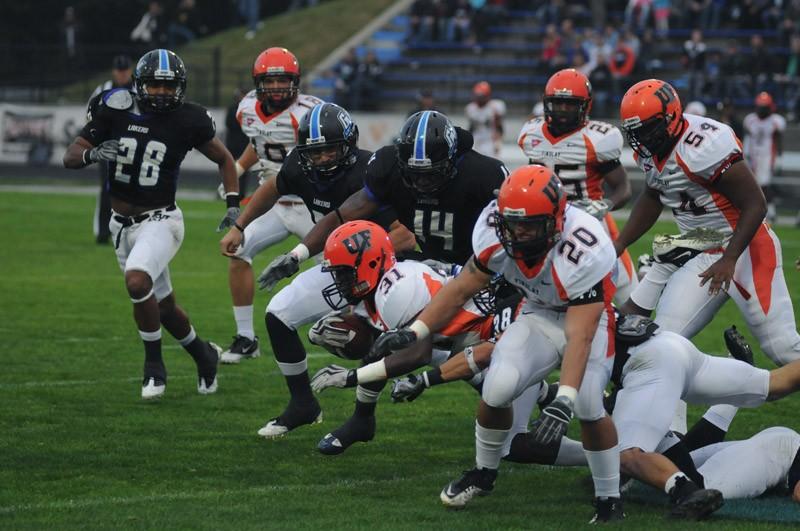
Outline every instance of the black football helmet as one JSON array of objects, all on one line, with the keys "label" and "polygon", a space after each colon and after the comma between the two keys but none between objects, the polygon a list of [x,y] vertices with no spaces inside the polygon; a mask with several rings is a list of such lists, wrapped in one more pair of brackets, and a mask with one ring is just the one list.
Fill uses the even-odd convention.
[{"label": "black football helmet", "polygon": [[334,181],[340,177],[345,169],[353,165],[357,159],[358,128],[347,111],[334,103],[320,103],[305,114],[299,123],[297,148],[301,165],[308,179],[315,183]]},{"label": "black football helmet", "polygon": [[[185,99],[187,77],[185,65],[178,55],[167,49],[156,49],[148,52],[139,59],[134,74],[134,88],[138,104],[142,110],[160,113],[172,111],[180,107]],[[175,89],[173,94],[164,94],[150,95],[146,89],[149,84],[165,84]]]},{"label": "black football helmet", "polygon": [[403,126],[396,144],[398,162],[404,183],[410,188],[423,195],[431,195],[443,190],[456,173],[457,134],[455,128],[445,115],[437,111],[421,111],[409,117]]}]

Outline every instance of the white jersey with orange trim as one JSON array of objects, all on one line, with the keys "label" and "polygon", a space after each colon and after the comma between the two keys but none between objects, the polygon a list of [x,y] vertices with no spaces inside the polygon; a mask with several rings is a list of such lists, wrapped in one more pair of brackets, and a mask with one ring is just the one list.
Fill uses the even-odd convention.
[{"label": "white jersey with orange trim", "polygon": [[774,113],[763,119],[755,113],[750,113],[745,118],[743,124],[745,132],[743,149],[744,155],[754,174],[759,184],[763,186],[770,183],[777,153],[777,146],[775,140],[776,134],[785,132],[786,126],[786,121],[781,115]]},{"label": "white jersey with orange trim", "polygon": [[500,143],[495,140],[495,136],[498,130],[497,123],[502,120],[506,113],[506,105],[502,100],[496,99],[490,99],[485,105],[481,106],[475,102],[471,102],[466,105],[465,110],[466,117],[469,123],[469,127],[474,139],[474,143],[473,148],[480,153],[488,156],[497,157],[500,153]]},{"label": "white jersey with orange trim", "polygon": [[509,257],[498,238],[491,218],[497,211],[497,202],[493,201],[484,210],[476,223],[473,235],[473,246],[476,263],[485,270],[501,274],[512,285],[523,291],[527,300],[522,312],[534,307],[566,312],[568,304],[591,292],[601,282],[604,299],[609,306],[615,290],[614,282],[616,278],[616,255],[613,244],[600,222],[592,216],[573,206],[567,206],[561,240],[551,249],[540,263],[530,269],[524,262]]},{"label": "white jersey with orange trim", "polygon": [[250,140],[259,158],[263,170],[267,172],[266,176],[277,175],[286,156],[296,146],[299,123],[303,116],[312,108],[323,101],[313,96],[303,94],[299,94],[297,98],[290,106],[283,110],[272,114],[265,114],[254,89],[241,100],[237,112],[237,119],[244,133]]},{"label": "white jersey with orange trim", "polygon": [[[446,276],[422,263],[414,261],[402,261],[384,273],[376,289],[373,308],[363,302],[359,304],[360,308],[357,313],[368,316],[371,325],[381,331],[385,331],[406,326],[430,303],[433,297],[452,277]],[[471,299],[462,308],[459,312],[443,329],[433,336],[434,348],[449,350],[454,343],[463,341],[468,335],[471,339],[468,343],[491,339],[493,328],[492,316],[486,316],[477,307]]]},{"label": "white jersey with orange trim", "polygon": [[669,157],[660,163],[652,158],[635,157],[637,164],[645,174],[647,186],[659,192],[661,203],[672,210],[681,233],[700,228],[715,229],[728,237],[732,234],[740,212],[723,196],[714,190],[714,186],[721,175],[735,163],[743,158],[741,143],[729,126],[710,118],[684,114],[686,127]]},{"label": "white jersey with orange trim", "polygon": [[608,171],[604,165],[614,164],[621,156],[623,141],[621,133],[615,126],[603,122],[590,120],[581,128],[559,137],[552,136],[548,128],[544,118],[534,118],[523,125],[517,142],[531,163],[543,164],[554,171],[564,185],[569,200],[588,199],[599,199],[603,197],[602,183],[603,177]]}]

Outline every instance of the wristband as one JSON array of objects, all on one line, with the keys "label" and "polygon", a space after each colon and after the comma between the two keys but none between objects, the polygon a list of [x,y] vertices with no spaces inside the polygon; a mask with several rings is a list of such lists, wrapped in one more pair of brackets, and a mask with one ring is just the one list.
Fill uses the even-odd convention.
[{"label": "wristband", "polygon": [[90,153],[90,149],[85,149],[82,154],[82,161],[85,167],[91,164],[91,159],[87,159],[87,155]]},{"label": "wristband", "polygon": [[367,365],[356,370],[357,384],[364,384],[373,382],[386,380],[387,374],[384,358],[378,361]]},{"label": "wristband", "polygon": [[418,340],[424,339],[430,335],[430,330],[428,326],[421,320],[417,319],[408,327],[416,334]]},{"label": "wristband", "polygon": [[570,400],[571,404],[573,404],[576,402],[578,394],[578,390],[573,387],[565,385],[559,385],[557,392],[556,397],[557,398],[562,396]]},{"label": "wristband", "polygon": [[226,204],[227,208],[238,208],[240,204],[240,197],[238,192],[227,192],[225,195]]},{"label": "wristband", "polygon": [[235,165],[236,177],[239,178],[246,171],[244,167],[237,161],[236,160]]},{"label": "wristband", "polygon": [[233,226],[243,234],[244,232],[244,228],[236,222],[234,222]]},{"label": "wristband", "polygon": [[614,210],[615,206],[616,206],[613,200],[609,199],[610,198],[605,198],[604,200],[606,204],[609,211],[610,211]]},{"label": "wristband", "polygon": [[307,259],[308,259],[309,255],[309,251],[306,245],[300,243],[289,253],[293,255],[298,259],[298,262],[302,262]]}]

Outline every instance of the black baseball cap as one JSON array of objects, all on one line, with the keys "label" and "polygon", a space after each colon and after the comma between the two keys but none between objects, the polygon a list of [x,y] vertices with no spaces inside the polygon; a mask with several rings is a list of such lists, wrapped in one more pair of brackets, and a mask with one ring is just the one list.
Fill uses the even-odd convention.
[{"label": "black baseball cap", "polygon": [[117,70],[126,70],[132,68],[132,61],[130,57],[126,55],[118,55],[113,58],[112,63],[112,69]]}]

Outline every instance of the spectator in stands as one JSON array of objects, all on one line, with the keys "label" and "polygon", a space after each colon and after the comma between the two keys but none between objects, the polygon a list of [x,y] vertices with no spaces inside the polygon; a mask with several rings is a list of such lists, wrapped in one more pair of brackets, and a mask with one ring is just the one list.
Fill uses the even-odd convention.
[{"label": "spectator in stands", "polygon": [[367,53],[363,61],[359,63],[354,84],[353,106],[351,110],[376,110],[379,102],[380,78],[383,72],[383,68],[378,60],[374,51],[370,50]]},{"label": "spectator in stands", "polygon": [[698,29],[692,30],[690,39],[684,42],[684,54],[682,58],[682,62],[688,74],[688,87],[690,98],[695,99],[701,99],[705,81],[705,75],[704,71],[706,59],[707,46],[703,39],[702,31]]},{"label": "spectator in stands", "polygon": [[609,101],[612,96],[613,84],[613,77],[608,64],[608,57],[603,54],[599,54],[597,58],[597,64],[590,74],[589,79],[592,85],[593,106],[592,113],[594,116],[607,117],[611,115],[608,106]]},{"label": "spectator in stands", "polygon": [[168,48],[173,48],[179,45],[195,40],[196,34],[195,22],[194,18],[195,0],[181,0],[176,13],[175,18],[170,24],[167,33],[167,44]]},{"label": "spectator in stands", "polygon": [[583,74],[588,78],[595,65],[586,62],[585,54],[581,51],[579,51],[573,54],[571,67],[577,70]]},{"label": "spectator in stands", "polygon": [[715,30],[719,28],[721,15],[725,8],[726,0],[709,0],[709,4],[702,14],[702,23],[701,27],[705,30]]},{"label": "spectator in stands", "polygon": [[683,10],[684,22],[684,27],[696,28],[703,28],[703,22],[706,17],[706,11],[710,9],[711,5],[711,0],[689,0],[686,4]]},{"label": "spectator in stands", "polygon": [[431,40],[432,30],[434,19],[434,8],[432,0],[415,0],[411,6],[409,13],[409,29],[408,42],[413,43]]},{"label": "spectator in stands", "polygon": [[566,18],[561,22],[559,31],[560,41],[560,50],[567,54],[572,54],[573,51],[578,44],[578,36],[576,33],[573,20],[570,18]]},{"label": "spectator in stands", "polygon": [[248,28],[245,34],[246,40],[251,40],[255,37],[256,33],[263,25],[260,21],[260,0],[238,0],[239,13],[243,20],[245,21]]},{"label": "spectator in stands", "polygon": [[131,41],[144,51],[159,47],[163,42],[163,25],[162,20],[163,8],[160,2],[156,1],[151,1],[148,6],[148,10],[142,17],[130,34]]},{"label": "spectator in stands", "polygon": [[649,28],[643,33],[640,45],[640,51],[637,57],[636,66],[637,71],[644,76],[651,76],[654,72],[663,68],[663,63],[661,49],[661,43],[655,39],[655,35],[652,29]]},{"label": "spectator in stands", "polygon": [[553,60],[559,52],[561,43],[561,39],[554,24],[550,24],[546,26],[542,42],[542,49],[540,58],[542,63],[550,67]]},{"label": "spectator in stands", "polygon": [[599,63],[599,56],[607,57],[611,55],[613,49],[609,43],[605,41],[604,36],[592,30],[591,32],[587,30],[587,36],[582,44],[582,48],[586,56],[588,64],[593,68]]},{"label": "spectator in stands", "polygon": [[471,41],[471,9],[467,0],[459,0],[455,11],[448,24],[447,39],[452,42],[462,42]]},{"label": "spectator in stands", "polygon": [[417,104],[416,108],[408,113],[407,118],[417,113],[425,110],[438,111],[435,102],[432,90],[425,88],[419,90],[417,97]]},{"label": "spectator in stands", "polygon": [[740,52],[739,46],[735,40],[730,40],[722,57],[721,68],[725,74],[723,96],[732,100],[739,98],[749,98],[752,93],[751,80],[748,68],[749,68],[748,61],[744,54]]},{"label": "spectator in stands", "polygon": [[636,62],[636,56],[633,50],[624,40],[620,39],[608,61],[608,67],[612,77],[612,92],[615,97],[623,93],[623,87],[626,88],[631,85],[631,78]]},{"label": "spectator in stands", "polygon": [[355,49],[350,49],[342,61],[334,68],[334,72],[336,79],[334,89],[334,101],[338,104],[346,109],[353,109],[353,106],[358,97],[355,93],[354,86],[358,73],[359,67],[359,61]]},{"label": "spectator in stands", "polygon": [[536,11],[536,19],[540,21],[541,24],[546,25],[552,24],[555,25],[560,23],[565,6],[564,0],[554,0],[552,1],[542,1],[541,4]]},{"label": "spectator in stands", "polygon": [[792,0],[784,5],[784,17],[779,26],[779,30],[781,33],[782,40],[790,42],[791,40],[791,36],[800,31],[800,0]]},{"label": "spectator in stands", "polygon": [[722,69],[722,57],[720,53],[716,51],[708,54],[705,71],[706,75],[706,83],[703,91],[715,98],[719,98],[722,97],[723,90],[722,83],[722,79],[726,76]]},{"label": "spectator in stands", "polygon": [[619,41],[631,49],[635,58],[639,56],[641,46],[639,38],[628,28],[626,28],[621,36]]},{"label": "spectator in stands", "polygon": [[747,55],[748,63],[746,71],[750,73],[753,92],[767,91],[772,90],[771,84],[772,76],[775,72],[773,59],[764,43],[763,38],[760,34],[754,34],[750,40],[751,51]]},{"label": "spectator in stands", "polygon": [[787,111],[787,120],[792,121],[797,121],[800,114],[800,34],[795,34],[791,36],[790,47],[790,52],[786,58],[782,70],[775,78],[781,88],[782,95]]},{"label": "spectator in stands", "polygon": [[629,28],[635,27],[636,31],[640,33],[643,31],[646,26],[653,2],[653,0],[629,0],[624,14],[625,26]]},{"label": "spectator in stands", "polygon": [[671,0],[653,0],[653,7],[654,17],[656,32],[658,37],[664,39],[667,37],[669,29],[669,21],[671,9]]},{"label": "spectator in stands", "polygon": [[67,6],[64,12],[64,16],[61,22],[61,28],[64,38],[64,44],[68,62],[74,61],[77,57],[77,52],[79,25],[74,6]]}]

